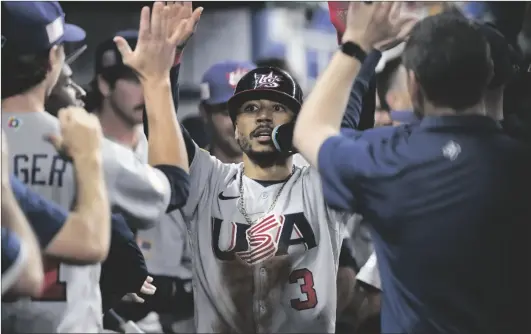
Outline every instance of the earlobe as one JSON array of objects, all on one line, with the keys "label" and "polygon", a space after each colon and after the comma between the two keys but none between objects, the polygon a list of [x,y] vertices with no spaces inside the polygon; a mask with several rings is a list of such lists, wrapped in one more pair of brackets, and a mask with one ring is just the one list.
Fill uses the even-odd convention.
[{"label": "earlobe", "polygon": [[55,65],[58,61],[59,56],[58,47],[59,46],[55,45],[49,50],[49,55],[48,59],[49,59],[47,67],[47,71],[51,71],[53,69],[54,63]]},{"label": "earlobe", "polygon": [[110,92],[110,87],[107,81],[100,75],[99,76],[98,74],[97,79],[98,88],[101,94],[105,97],[109,96]]}]

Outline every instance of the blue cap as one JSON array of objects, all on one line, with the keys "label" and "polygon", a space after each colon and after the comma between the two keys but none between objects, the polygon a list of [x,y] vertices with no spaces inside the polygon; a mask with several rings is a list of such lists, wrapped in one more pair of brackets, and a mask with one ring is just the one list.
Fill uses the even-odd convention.
[{"label": "blue cap", "polygon": [[226,61],[214,65],[207,70],[202,79],[201,86],[201,102],[211,105],[226,103],[233,95],[237,84],[244,75],[257,67],[254,63],[248,62]]},{"label": "blue cap", "polygon": [[65,42],[76,42],[84,40],[86,35],[85,31],[79,27],[71,24],[66,24],[64,19],[65,15],[60,5],[57,1],[45,1],[41,2],[33,1],[6,1],[2,3],[2,48],[13,49],[21,53],[33,53],[43,51],[49,49],[53,46]]},{"label": "blue cap", "polygon": [[113,37],[104,41],[97,46],[95,54],[95,74],[102,74],[110,71],[121,70],[127,68],[129,72],[134,73],[132,70],[123,64],[122,57],[114,41],[113,42],[114,36],[120,36],[124,38],[132,49],[135,49],[138,38],[138,30],[131,29],[127,30],[119,31],[113,35]]}]

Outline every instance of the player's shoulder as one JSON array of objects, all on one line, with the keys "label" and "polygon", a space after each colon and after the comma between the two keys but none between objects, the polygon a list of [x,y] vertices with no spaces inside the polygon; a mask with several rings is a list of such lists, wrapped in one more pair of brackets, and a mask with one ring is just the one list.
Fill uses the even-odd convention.
[{"label": "player's shoulder", "polygon": [[46,112],[2,112],[2,127],[6,132],[7,136],[11,133],[18,133],[31,131],[33,133],[38,134],[45,131],[48,133],[58,131],[60,127],[58,119],[52,115]]}]

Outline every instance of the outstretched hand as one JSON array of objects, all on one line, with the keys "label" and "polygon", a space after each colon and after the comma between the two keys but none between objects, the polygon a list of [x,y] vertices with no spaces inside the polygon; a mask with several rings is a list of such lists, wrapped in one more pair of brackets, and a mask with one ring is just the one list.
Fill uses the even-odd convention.
[{"label": "outstretched hand", "polygon": [[141,81],[165,79],[174,63],[177,46],[184,44],[191,36],[200,18],[203,9],[201,6],[192,12],[192,2],[184,2],[184,4],[177,2],[155,2],[151,11],[149,7],[144,7],[141,12],[139,28],[139,35],[136,47],[134,52],[124,38],[119,36],[115,37],[114,40],[125,64],[136,71]]},{"label": "outstretched hand", "polygon": [[368,4],[364,2],[350,2],[347,16],[346,29],[343,38],[343,42],[352,41],[357,43],[367,51],[373,48],[384,51],[387,47],[405,39],[413,27],[419,19],[418,17],[410,14],[405,14],[402,8],[404,3],[400,2],[375,2]]}]

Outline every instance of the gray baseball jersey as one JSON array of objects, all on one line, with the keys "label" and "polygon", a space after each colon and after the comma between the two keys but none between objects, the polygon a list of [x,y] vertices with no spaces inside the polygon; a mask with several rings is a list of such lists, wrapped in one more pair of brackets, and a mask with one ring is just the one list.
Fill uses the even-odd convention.
[{"label": "gray baseball jersey", "polygon": [[[136,234],[138,244],[144,256],[149,273],[156,275],[178,277],[182,279],[192,279],[190,250],[188,244],[187,229],[180,211],[176,210],[171,213],[165,215],[160,218],[159,222],[149,229],[138,230]],[[138,159],[143,162],[147,162],[148,158],[148,150],[146,137],[142,136],[134,151]]]},{"label": "gray baseball jersey", "polygon": [[188,231],[182,215],[178,209],[162,217],[156,225],[149,229],[137,231],[137,238],[138,244],[144,255],[149,273],[154,275],[158,275],[176,277],[186,280],[192,278],[191,256],[188,244]]},{"label": "gray baseball jersey", "polygon": [[333,333],[335,328],[336,306],[336,278],[343,226],[350,216],[333,211],[325,205],[318,172],[308,167],[295,167],[294,172],[283,188],[273,209],[268,211],[284,183],[279,183],[266,186],[244,176],[243,185],[245,209],[253,222],[250,226],[238,208],[241,164],[224,164],[196,145],[196,152],[190,168],[191,183],[189,200],[182,211],[189,228],[194,268],[194,294],[196,306],[196,332],[209,333],[247,332],[264,333],[302,332],[309,333]]},{"label": "gray baseball jersey", "polygon": [[[42,297],[38,300],[23,300],[13,303],[4,303],[2,309],[2,318],[15,316],[18,330],[26,332],[99,332],[102,328],[102,314],[99,281],[101,268],[100,264],[82,266],[68,265],[59,262],[47,261],[45,267],[46,272],[45,289]],[[17,177],[42,196],[59,204],[66,209],[71,209],[76,192],[73,166],[61,159],[52,145],[44,141],[43,137],[47,134],[59,133],[59,122],[56,118],[44,112],[9,113],[2,112],[2,126],[9,142],[10,168]],[[156,221],[166,208],[170,195],[168,180],[157,170],[152,169],[144,164],[128,149],[105,139],[102,149],[106,185],[113,208],[117,208],[129,218],[137,218],[143,221]],[[30,318],[36,321],[26,321]]]}]

